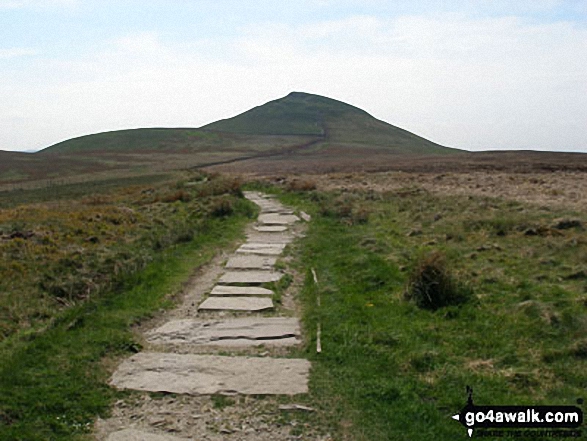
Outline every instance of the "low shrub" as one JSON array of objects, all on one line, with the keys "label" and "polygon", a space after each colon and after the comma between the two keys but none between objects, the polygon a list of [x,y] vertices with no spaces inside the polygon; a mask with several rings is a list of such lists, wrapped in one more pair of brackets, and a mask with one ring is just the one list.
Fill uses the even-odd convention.
[{"label": "low shrub", "polygon": [[230,199],[223,197],[216,200],[212,203],[211,210],[212,215],[216,217],[223,217],[232,214],[234,210],[233,205]]},{"label": "low shrub", "polygon": [[289,191],[300,192],[306,192],[316,190],[317,186],[316,182],[312,180],[306,180],[308,179],[303,180],[293,179],[295,180],[288,181],[285,188]]},{"label": "low shrub", "polygon": [[184,190],[178,190],[171,193],[166,194],[161,197],[161,201],[166,203],[170,203],[178,201],[185,202],[189,202],[191,199],[191,195],[187,192]]},{"label": "low shrub", "polygon": [[452,275],[447,267],[446,261],[444,255],[438,252],[433,252],[420,258],[410,275],[408,282],[407,288],[404,295],[406,299],[412,301],[419,307],[423,309],[436,310],[443,307],[462,304],[468,300],[471,294],[469,289],[461,283]]},{"label": "low shrub", "polygon": [[349,225],[363,224],[368,222],[371,212],[366,205],[360,203],[347,196],[342,196],[332,200],[322,201],[320,205],[320,213],[324,216],[338,219],[342,222]]}]

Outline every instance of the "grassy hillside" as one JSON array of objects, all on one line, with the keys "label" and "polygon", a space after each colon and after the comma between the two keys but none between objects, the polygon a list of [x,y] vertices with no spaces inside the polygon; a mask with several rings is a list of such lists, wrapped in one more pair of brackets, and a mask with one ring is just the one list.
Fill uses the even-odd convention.
[{"label": "grassy hillside", "polygon": [[202,127],[204,129],[222,132],[256,134],[262,135],[277,134],[295,134],[324,136],[324,119],[338,118],[347,113],[367,115],[364,111],[344,103],[320,96],[296,92],[292,92],[287,96],[254,108],[232,118],[221,120]]},{"label": "grassy hillside", "polygon": [[317,95],[298,92],[293,92],[285,97],[254,108],[237,116],[204,126],[202,129],[224,132],[262,135],[289,134],[323,136],[325,143],[341,146],[368,147],[391,149],[395,153],[442,154],[457,151],[439,145],[407,131],[376,119],[363,110],[340,101]]},{"label": "grassy hillside", "polygon": [[243,146],[270,142],[281,146],[284,138],[295,137],[297,143],[320,137],[329,145],[390,149],[395,153],[439,154],[453,151],[409,132],[376,119],[363,110],[343,102],[317,95],[298,92],[293,92],[283,98],[275,100],[254,108],[232,118],[221,120],[204,126],[199,129],[187,128],[166,129],[160,128],[125,130],[88,135],[62,142],[41,151],[39,155],[72,153],[97,152],[107,153],[174,152],[194,153],[204,150],[242,150]]},{"label": "grassy hillside", "polygon": [[72,139],[54,145],[34,154],[0,152],[0,184],[11,184],[8,189],[12,189],[12,184],[33,181],[42,186],[61,184],[72,184],[89,180],[118,178],[177,170],[278,153],[302,146],[312,141],[313,137],[270,135],[266,136],[211,132],[194,129],[134,129],[94,134]]},{"label": "grassy hillside", "polygon": [[188,128],[149,128],[145,129],[122,130],[88,135],[64,141],[49,147],[39,152],[41,155],[51,153],[77,153],[85,151],[110,151],[114,152],[145,151],[160,151],[182,149],[193,149],[222,144],[224,140],[221,135]]},{"label": "grassy hillside", "polygon": [[293,92],[287,96],[254,108],[235,117],[219,121],[199,128],[149,128],[113,131],[82,136],[58,143],[34,154],[2,154],[0,164],[0,183],[16,183],[28,181],[61,180],[65,183],[78,182],[80,177],[103,175],[120,177],[234,162],[252,158],[271,159],[266,165],[280,159],[292,164],[303,153],[302,161],[333,164],[341,157],[348,157],[358,166],[373,156],[384,155],[395,160],[397,155],[439,155],[458,152],[457,150],[443,147],[407,131],[378,120],[362,110],[343,102],[317,95]]}]

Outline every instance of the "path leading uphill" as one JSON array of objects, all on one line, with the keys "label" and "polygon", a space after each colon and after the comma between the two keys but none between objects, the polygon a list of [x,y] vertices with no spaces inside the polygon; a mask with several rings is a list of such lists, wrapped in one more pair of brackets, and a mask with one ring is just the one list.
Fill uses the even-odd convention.
[{"label": "path leading uphill", "polygon": [[[295,398],[307,393],[310,364],[306,359],[288,358],[288,350],[301,343],[300,327],[292,297],[282,299],[278,309],[274,303],[274,292],[259,285],[279,281],[287,275],[275,267],[286,246],[299,235],[300,228],[294,225],[301,220],[293,211],[272,198],[256,192],[246,192],[245,196],[260,207],[261,212],[255,225],[249,228],[246,242],[227,258],[224,267],[212,265],[196,278],[182,305],[168,314],[165,322],[145,332],[145,350],[123,361],[114,372],[110,382],[113,387],[141,392],[116,403],[112,418],[97,422],[96,439],[110,441],[256,440],[298,440],[302,436],[291,434],[296,422],[283,423],[282,412],[305,412],[313,410],[295,403]],[[303,439],[329,439],[304,431]],[[279,405],[279,396],[292,397],[287,405]],[[257,399],[258,395],[272,396],[276,399]],[[309,216],[303,213],[304,220],[309,221]]]}]

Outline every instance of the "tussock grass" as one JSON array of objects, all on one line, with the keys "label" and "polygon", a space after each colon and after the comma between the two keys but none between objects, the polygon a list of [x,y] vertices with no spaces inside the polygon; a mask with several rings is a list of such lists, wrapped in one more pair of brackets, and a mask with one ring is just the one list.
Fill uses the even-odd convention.
[{"label": "tussock grass", "polygon": [[455,278],[448,269],[445,257],[442,253],[436,252],[432,252],[419,258],[409,277],[406,290],[404,295],[407,300],[411,300],[419,307],[425,309],[436,310],[443,307],[458,305],[467,301],[471,295],[470,290]]}]

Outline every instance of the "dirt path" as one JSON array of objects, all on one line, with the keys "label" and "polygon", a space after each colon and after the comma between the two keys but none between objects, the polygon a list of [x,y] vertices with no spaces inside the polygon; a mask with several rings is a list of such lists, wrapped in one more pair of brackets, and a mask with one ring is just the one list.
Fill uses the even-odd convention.
[{"label": "dirt path", "polygon": [[302,233],[303,226],[293,211],[267,196],[249,191],[245,196],[261,207],[261,213],[255,225],[248,227],[248,240],[229,256],[220,256],[193,279],[189,289],[180,305],[142,330],[145,345],[143,351],[122,362],[111,378],[111,386],[131,391],[126,399],[116,402],[111,418],[96,422],[96,439],[109,441],[252,440],[329,440],[329,435],[322,436],[316,431],[297,421],[294,415],[314,411],[301,404],[308,391],[309,361],[293,356],[302,339],[295,301],[295,279],[291,289],[287,290],[277,305],[274,301],[275,294],[264,285],[288,277],[284,271],[283,250]]}]

